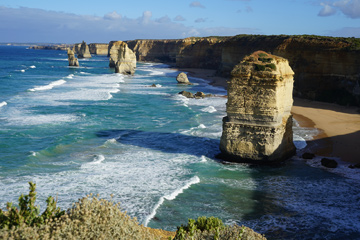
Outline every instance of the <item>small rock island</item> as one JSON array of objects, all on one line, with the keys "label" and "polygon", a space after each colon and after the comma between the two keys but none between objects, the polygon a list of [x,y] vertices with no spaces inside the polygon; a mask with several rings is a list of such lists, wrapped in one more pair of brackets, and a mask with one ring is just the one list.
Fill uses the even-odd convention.
[{"label": "small rock island", "polygon": [[293,143],[292,120],[292,116],[290,112],[293,102],[292,94],[293,90],[293,77],[294,73],[289,65],[288,60],[277,56],[271,55],[262,51],[258,51],[246,57],[239,64],[235,66],[231,73],[231,79],[228,84],[228,90],[227,115],[223,120],[223,130],[220,143],[220,147],[221,153],[219,157],[227,161],[265,164],[269,164],[282,161],[290,157],[295,154],[295,147]]}]

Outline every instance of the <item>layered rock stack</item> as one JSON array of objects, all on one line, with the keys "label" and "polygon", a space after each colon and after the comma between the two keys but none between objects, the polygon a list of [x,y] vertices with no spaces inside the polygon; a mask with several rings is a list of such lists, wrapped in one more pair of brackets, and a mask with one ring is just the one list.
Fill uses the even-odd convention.
[{"label": "layered rock stack", "polygon": [[245,57],[241,63],[235,66],[231,74],[232,76],[228,86],[227,116],[223,120],[223,131],[220,144],[220,148],[221,152],[220,157],[228,161],[258,163],[272,163],[282,161],[292,156],[295,152],[295,147],[293,143],[292,120],[292,116],[290,112],[292,105],[293,77],[294,73],[286,59],[277,56],[271,55],[261,51],[257,51],[249,56]]},{"label": "layered rock stack", "polygon": [[91,56],[88,45],[87,46],[86,42],[83,41],[81,44],[81,46],[79,50],[78,51],[78,58],[91,58]]},{"label": "layered rock stack", "polygon": [[77,58],[75,58],[75,55],[73,50],[69,49],[68,48],[67,52],[69,64],[69,66],[79,66],[79,63]]},{"label": "layered rock stack", "polygon": [[113,43],[110,49],[109,53],[110,57],[109,64],[110,67],[115,67],[115,71],[116,73],[127,74],[133,75],[135,73],[136,63],[136,56],[134,52],[130,49],[126,43],[121,41],[118,41]]}]

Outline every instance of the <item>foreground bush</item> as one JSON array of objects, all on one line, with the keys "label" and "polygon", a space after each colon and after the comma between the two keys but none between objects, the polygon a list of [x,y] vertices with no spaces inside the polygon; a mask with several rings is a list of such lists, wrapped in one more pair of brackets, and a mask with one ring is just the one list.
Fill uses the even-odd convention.
[{"label": "foreground bush", "polygon": [[35,184],[30,183],[30,191],[29,195],[19,197],[19,203],[20,209],[13,207],[11,203],[8,203],[8,211],[4,212],[0,211],[0,239],[132,239],[136,240],[139,239],[155,239],[153,235],[143,226],[139,225],[137,221],[121,211],[120,205],[103,199],[99,199],[91,195],[81,199],[76,203],[66,213],[55,206],[57,202],[49,201],[48,206],[43,214],[39,215],[39,208],[34,205],[36,197]]},{"label": "foreground bush", "polygon": [[0,210],[0,239],[70,239],[111,239],[134,240],[171,239],[175,235],[174,240],[226,239],[231,240],[251,240],[264,239],[266,238],[246,227],[232,226],[225,226],[220,219],[212,217],[208,218],[200,216],[197,220],[189,219],[188,225],[179,227],[176,234],[160,230],[146,228],[138,223],[136,219],[129,216],[124,212],[121,211],[119,204],[90,195],[81,199],[73,205],[73,207],[66,212],[57,207],[53,198],[49,197],[47,201],[47,209],[40,215],[39,207],[35,206],[36,195],[35,188],[36,184],[30,183],[30,191],[29,195],[21,195],[19,199],[19,209],[15,207],[10,203],[7,204],[7,211],[4,212]]},{"label": "foreground bush", "polygon": [[174,240],[222,240],[266,240],[265,237],[255,232],[251,229],[247,227],[234,225],[235,226],[228,226],[224,225],[220,219],[213,217],[208,218],[204,217],[199,217],[196,221],[192,219],[188,219],[188,224],[184,226],[178,227]]}]

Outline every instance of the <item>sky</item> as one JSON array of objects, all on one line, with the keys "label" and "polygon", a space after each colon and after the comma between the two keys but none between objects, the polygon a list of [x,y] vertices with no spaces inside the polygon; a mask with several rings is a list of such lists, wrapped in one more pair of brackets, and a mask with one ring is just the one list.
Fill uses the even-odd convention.
[{"label": "sky", "polygon": [[289,35],[300,35],[304,34],[343,37],[355,37],[360,38],[360,0],[201,0],[197,1],[189,0],[133,0],[129,1],[117,0],[6,0],[0,0],[0,42],[36,43],[77,43],[84,40],[88,43],[107,43],[113,40],[153,39],[177,39],[189,37],[222,36],[232,36],[240,34]]}]

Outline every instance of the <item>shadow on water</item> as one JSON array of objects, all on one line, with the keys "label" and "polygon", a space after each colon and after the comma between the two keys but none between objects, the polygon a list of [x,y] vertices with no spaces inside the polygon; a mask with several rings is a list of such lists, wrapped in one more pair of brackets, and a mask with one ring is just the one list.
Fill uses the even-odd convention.
[{"label": "shadow on water", "polygon": [[[226,164],[215,157],[219,152],[219,140],[176,133],[148,132],[137,130],[117,129],[96,132],[97,137],[107,139],[114,139],[123,144],[141,147],[168,153],[183,153],[199,157],[204,156],[219,163],[218,167],[213,163],[200,165],[196,173],[201,177],[201,182],[194,185],[171,201],[165,201],[149,226],[174,231],[176,226],[186,223],[188,218],[196,218],[200,216],[216,216],[228,222],[235,222],[240,225],[245,225],[264,234],[269,239],[331,239],[335,239],[339,236],[343,236],[349,239],[355,239],[360,236],[356,229],[341,229],[348,224],[346,215],[336,217],[339,211],[356,218],[359,214],[353,214],[352,206],[356,198],[357,186],[349,185],[347,180],[321,169],[309,167],[303,161],[295,160],[288,160],[284,164],[275,166],[264,166],[231,164]],[[338,221],[344,221],[341,226],[337,226]],[[327,215],[335,215],[334,219]]]},{"label": "shadow on water", "polygon": [[96,133],[97,137],[108,139],[115,139],[122,144],[126,144],[150,149],[164,152],[169,153],[182,153],[192,155],[199,157],[204,156],[214,160],[219,161],[219,160],[215,158],[215,155],[219,153],[219,148],[220,140],[203,137],[192,136],[176,133],[150,132],[135,130],[120,129],[120,130],[113,129],[111,130],[106,130],[100,131]]}]

